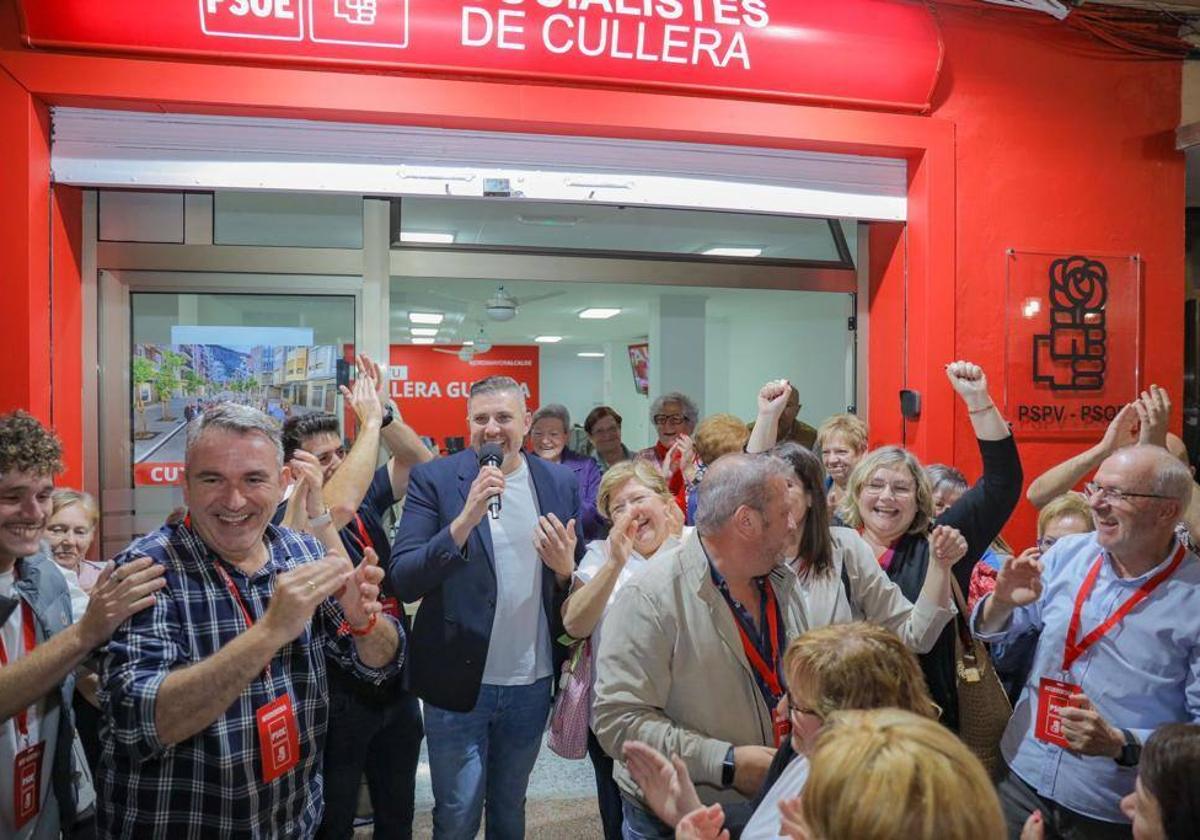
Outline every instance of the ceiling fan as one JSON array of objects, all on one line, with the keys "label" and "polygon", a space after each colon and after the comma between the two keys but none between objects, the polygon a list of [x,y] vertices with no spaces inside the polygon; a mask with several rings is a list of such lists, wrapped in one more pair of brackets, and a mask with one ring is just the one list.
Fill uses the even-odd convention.
[{"label": "ceiling fan", "polygon": [[[512,320],[518,313],[521,301],[506,290],[503,284],[499,284],[496,290],[482,305],[486,314],[489,319],[502,322]],[[529,303],[550,298],[564,294],[564,290],[541,295],[524,298],[523,303]],[[457,303],[469,306],[479,302],[460,299],[434,292],[428,294],[452,300]]]},{"label": "ceiling fan", "polygon": [[459,350],[453,350],[434,347],[432,349],[436,352],[455,355],[463,362],[469,362],[477,355],[485,353],[491,349],[493,345],[490,339],[486,334],[483,324],[480,323],[475,338],[464,342]]}]

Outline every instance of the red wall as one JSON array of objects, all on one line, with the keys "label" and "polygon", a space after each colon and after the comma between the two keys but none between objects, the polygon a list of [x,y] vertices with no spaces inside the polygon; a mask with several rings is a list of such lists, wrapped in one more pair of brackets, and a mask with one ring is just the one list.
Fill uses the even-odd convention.
[{"label": "red wall", "polygon": [[[1180,102],[1180,63],[1133,61],[1044,18],[1016,11],[938,8],[947,49],[933,118],[691,96],[298,69],[32,51],[18,47],[12,3],[0,0],[0,193],[0,279],[7,294],[0,325],[11,374],[0,380],[0,410],[23,405],[50,417],[51,330],[55,337],[53,399],[56,425],[74,442],[84,421],[74,400],[83,370],[81,336],[70,342],[73,272],[67,271],[62,295],[56,270],[54,305],[65,308],[66,320],[49,321],[49,260],[51,232],[45,104],[173,110],[738,144],[903,156],[910,160],[909,224],[903,234],[872,233],[871,420],[876,441],[903,439],[925,458],[951,460],[976,473],[977,457],[965,412],[955,402],[940,368],[954,356],[975,359],[988,369],[996,396],[1002,396],[1004,257],[1005,248],[1141,253],[1145,262],[1147,322],[1144,378],[1180,392],[1182,353],[1184,163],[1171,145]],[[1088,444],[1083,441],[1021,443],[1028,478]],[[918,422],[899,423],[896,392],[901,385],[922,390],[925,412]],[[1021,545],[1032,536],[1031,512],[1023,508],[1008,535]],[[55,222],[55,237],[73,227]]]},{"label": "red wall", "polygon": [[[1141,253],[1145,263],[1143,387],[1154,381],[1167,387],[1178,403],[1182,393],[1185,170],[1184,156],[1174,150],[1174,132],[1180,121],[1181,62],[1150,62],[1123,58],[1066,28],[1043,25],[1037,15],[942,8],[946,60],[934,114],[955,123],[957,172],[957,252],[956,355],[985,365],[996,398],[1003,396],[1004,322],[998,315],[1004,306],[1006,248],[1104,254]],[[1093,443],[1095,438],[1050,442],[1019,439],[1027,484],[1046,468]],[[979,463],[966,412],[957,408],[954,459],[973,476]],[[1032,506],[1023,502],[1007,533],[1020,545],[1029,544],[1036,524]]]}]

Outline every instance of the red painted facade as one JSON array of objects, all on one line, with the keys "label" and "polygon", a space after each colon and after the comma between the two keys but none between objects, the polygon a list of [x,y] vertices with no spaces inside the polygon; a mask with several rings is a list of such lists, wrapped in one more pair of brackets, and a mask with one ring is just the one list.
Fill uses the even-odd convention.
[{"label": "red painted facade", "polygon": [[[1048,26],[1021,12],[938,8],[946,56],[931,115],[922,116],[731,98],[540,84],[298,69],[31,50],[21,44],[13,0],[0,0],[0,196],[0,271],[6,294],[0,329],[10,370],[0,384],[0,410],[23,406],[52,421],[69,445],[70,481],[82,471],[80,389],[89,356],[79,326],[78,262],[71,263],[71,237],[78,226],[78,196],[49,196],[48,105],[183,111],[701,142],[903,156],[910,161],[908,224],[901,230],[879,225],[871,236],[870,417],[875,442],[904,441],[926,460],[954,461],[972,475],[979,464],[965,412],[957,407],[941,368],[953,358],[971,358],[987,367],[998,396],[1003,386],[1005,248],[1141,253],[1145,263],[1143,382],[1159,382],[1178,394],[1182,385],[1184,160],[1171,144],[1180,109],[1180,62],[1133,61],[1061,27]],[[1027,478],[1083,446],[1086,441],[1020,442]],[[899,387],[916,388],[924,395],[922,419],[901,425],[895,393]],[[1023,504],[1010,530],[1015,544],[1025,544],[1032,532],[1032,511]]]}]

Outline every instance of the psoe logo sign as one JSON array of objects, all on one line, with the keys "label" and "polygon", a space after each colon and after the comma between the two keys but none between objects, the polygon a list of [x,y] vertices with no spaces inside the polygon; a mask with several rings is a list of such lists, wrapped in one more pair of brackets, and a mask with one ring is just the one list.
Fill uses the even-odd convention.
[{"label": "psoe logo sign", "polygon": [[1106,306],[1109,296],[1109,276],[1107,267],[1103,262],[1082,256],[1072,256],[1052,261],[1049,270],[1049,328],[1047,333],[1033,335],[1032,340],[1033,377],[1035,384],[1047,385],[1052,392],[1094,392],[1103,390],[1106,376],[1108,340],[1106,322]]},{"label": "psoe logo sign", "polygon": [[307,0],[309,11],[309,38],[317,43],[394,48],[405,48],[408,44],[408,0]]},{"label": "psoe logo sign", "polygon": [[201,30],[206,36],[269,40],[304,41],[306,21],[308,39],[315,43],[368,47],[403,48],[407,47],[409,18],[408,0],[198,0]]}]

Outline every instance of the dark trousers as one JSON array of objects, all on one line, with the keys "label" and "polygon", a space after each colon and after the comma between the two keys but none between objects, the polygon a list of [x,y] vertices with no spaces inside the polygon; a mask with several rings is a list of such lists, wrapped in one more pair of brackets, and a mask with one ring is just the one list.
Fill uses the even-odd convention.
[{"label": "dark trousers", "polygon": [[1020,840],[1021,831],[1025,822],[1035,809],[1040,810],[1045,828],[1045,840],[1130,840],[1132,833],[1131,825],[1123,823],[1113,823],[1088,817],[1075,812],[1041,796],[1018,776],[1006,768],[997,785],[997,789],[1010,840]]},{"label": "dark trousers", "polygon": [[330,710],[323,764],[325,811],[318,835],[321,840],[346,840],[352,836],[362,777],[366,775],[374,816],[374,837],[378,840],[407,840],[411,839],[414,810],[414,790],[423,730],[418,699],[394,683],[380,693],[369,686],[350,684],[355,679],[330,668]]},{"label": "dark trousers", "polygon": [[593,732],[588,728],[588,754],[593,765],[595,774],[599,808],[605,840],[622,840],[622,806],[619,788],[613,777],[614,760],[604,752]]},{"label": "dark trousers", "polygon": [[96,778],[100,754],[99,729],[101,714],[100,710],[93,706],[79,693],[75,692],[73,696],[73,708],[75,719],[76,730],[84,750],[92,776]]}]

